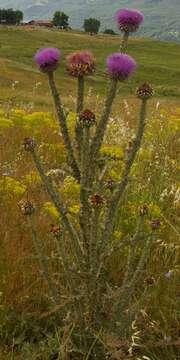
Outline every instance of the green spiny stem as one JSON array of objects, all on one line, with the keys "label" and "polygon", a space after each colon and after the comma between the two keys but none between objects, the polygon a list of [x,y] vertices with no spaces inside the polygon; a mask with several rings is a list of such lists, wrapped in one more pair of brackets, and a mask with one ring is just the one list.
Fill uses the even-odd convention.
[{"label": "green spiny stem", "polygon": [[97,255],[97,251],[98,245],[97,247],[98,237],[98,229],[100,213],[100,209],[99,208],[95,208],[94,211],[92,218],[91,230],[90,245],[90,256],[91,272],[94,273],[94,272],[97,267],[97,260],[98,262]]},{"label": "green spiny stem", "polygon": [[58,252],[59,257],[64,270],[66,281],[70,290],[72,290],[72,286],[71,281],[72,277],[68,275],[70,274],[70,270],[69,272],[69,266],[66,254],[64,247],[64,244],[65,240],[61,235],[60,237],[56,237],[56,240]]},{"label": "green spiny stem", "polygon": [[126,53],[126,51],[128,43],[129,36],[129,32],[124,32],[121,45],[120,48],[120,52],[125,53]]},{"label": "green spiny stem", "polygon": [[89,171],[89,143],[90,131],[89,127],[85,127],[83,130],[83,145],[81,153],[81,172],[80,193],[80,203],[81,207],[80,212],[80,224],[83,236],[84,242],[85,248],[86,246],[86,250],[89,254],[89,247],[90,225],[90,207],[88,202],[89,192],[88,187],[89,175],[88,177]]},{"label": "green spiny stem", "polygon": [[130,172],[135,159],[137,153],[141,145],[142,140],[145,126],[146,114],[146,108],[147,102],[146,100],[142,100],[142,104],[141,105],[139,122],[135,139],[133,143],[132,148],[126,161],[124,170],[122,176],[121,180],[118,185],[114,191],[110,204],[107,210],[104,229],[101,240],[100,245],[99,253],[101,254],[105,249],[106,247],[112,231],[113,230],[115,214],[119,203],[123,195],[127,185]]},{"label": "green spiny stem", "polygon": [[90,241],[91,209],[88,201],[89,195],[89,152],[90,130],[88,126],[83,129],[83,143],[81,153],[81,171],[80,194],[80,217],[79,221],[82,234],[83,242],[85,250],[85,255],[84,259],[86,268],[85,269],[85,277],[84,290],[85,296],[84,300],[86,311],[92,317],[91,294],[91,278],[90,255]]},{"label": "green spiny stem", "polygon": [[89,280],[90,298],[89,305],[90,309],[91,317],[95,325],[95,322],[96,324],[98,320],[97,307],[97,297],[99,289],[99,285],[100,285],[97,281],[96,273],[97,271],[98,263],[97,250],[99,223],[100,212],[101,212],[100,208],[95,208],[93,213],[92,216],[91,222],[90,237],[89,260],[89,264],[90,272]]},{"label": "green spiny stem", "polygon": [[[62,237],[57,237],[59,238],[56,238],[57,245],[59,256],[62,260],[61,262],[63,267],[65,278],[69,291],[71,295],[71,299],[73,299],[75,296],[76,298],[77,291],[77,287],[72,275],[69,265],[69,261],[68,261],[64,245],[65,241],[66,240]],[[80,301],[76,301],[72,302],[72,307],[74,311],[78,311],[80,321],[82,326],[83,312],[83,307]]]},{"label": "green spiny stem", "polygon": [[78,79],[78,87],[77,102],[77,106],[76,111],[78,115],[83,109],[84,103],[84,78],[83,76],[79,76]]},{"label": "green spiny stem", "polygon": [[[85,77],[81,76],[79,77],[78,78],[78,86],[77,103],[77,107],[76,109],[77,115],[83,110],[84,100],[84,78]],[[76,127],[75,128],[76,143],[78,152],[79,164],[81,161],[81,148],[83,140],[83,130],[81,126],[77,123]]]},{"label": "green spiny stem", "polygon": [[53,73],[49,72],[48,74],[49,84],[51,92],[53,98],[56,111],[59,122],[59,123],[63,138],[67,153],[68,162],[73,172],[73,176],[75,177],[78,182],[80,182],[80,173],[74,154],[72,145],[67,126],[66,119],[59,94],[58,93],[54,79]]},{"label": "green spiny stem", "polygon": [[126,287],[127,284],[131,278],[134,272],[134,266],[133,268],[135,257],[135,252],[137,243],[140,238],[141,238],[142,234],[142,230],[144,221],[144,217],[142,216],[140,216],[137,228],[137,230],[130,242],[129,251],[128,257],[127,266],[123,282],[121,289],[122,293]]},{"label": "green spiny stem", "polygon": [[33,159],[40,176],[52,201],[60,215],[62,223],[67,230],[71,238],[74,249],[75,255],[77,259],[77,264],[79,264],[82,254],[83,254],[81,246],[78,235],[72,224],[70,222],[66,214],[66,210],[63,206],[63,205],[60,201],[59,197],[54,188],[50,180],[46,175],[44,171],[43,167],[35,151],[35,149],[32,153]]},{"label": "green spiny stem", "polygon": [[47,283],[50,292],[51,294],[52,300],[57,306],[59,303],[58,298],[58,294],[55,288],[50,275],[49,273],[47,260],[44,254],[44,249],[42,241],[39,239],[37,234],[36,229],[34,222],[33,216],[28,216],[29,224],[31,229],[32,235],[32,237],[36,251],[42,271],[43,276]]},{"label": "green spiny stem", "polygon": [[126,285],[126,287],[122,290],[125,292],[121,293],[122,288],[120,291],[120,297],[118,303],[115,304],[115,309],[116,307],[117,312],[120,316],[123,311],[129,304],[131,300],[131,298],[134,292],[136,285],[141,278],[144,267],[147,260],[149,256],[150,251],[153,240],[154,234],[151,234],[146,240],[146,242],[141,254],[137,267],[132,278]]},{"label": "green spiny stem", "polygon": [[[96,131],[96,132],[93,139],[92,138],[92,142],[90,150],[91,168],[94,166],[94,161],[97,157],[102,143],[103,139],[107,126],[112,107],[115,96],[116,96],[117,86],[118,81],[114,79],[113,78],[110,82],[110,86],[108,88],[107,94],[103,111],[102,116],[97,126]],[[92,169],[91,172],[93,173]]]}]

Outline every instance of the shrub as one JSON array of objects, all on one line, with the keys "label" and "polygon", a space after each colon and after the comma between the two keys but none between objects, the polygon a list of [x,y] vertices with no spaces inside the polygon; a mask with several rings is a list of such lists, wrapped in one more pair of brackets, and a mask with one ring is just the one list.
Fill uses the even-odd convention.
[{"label": "shrub", "polygon": [[104,34],[115,35],[117,35],[115,31],[111,29],[105,29],[104,32]]}]

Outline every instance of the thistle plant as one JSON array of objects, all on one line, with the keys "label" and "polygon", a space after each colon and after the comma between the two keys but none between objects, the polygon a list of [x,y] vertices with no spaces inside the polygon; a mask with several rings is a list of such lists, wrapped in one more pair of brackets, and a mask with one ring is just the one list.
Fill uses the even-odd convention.
[{"label": "thistle plant", "polygon": [[[85,353],[103,326],[105,333],[109,329],[124,337],[128,333],[133,314],[130,310],[136,288],[140,281],[155,237],[155,232],[160,224],[158,219],[151,220],[148,232],[147,228],[148,206],[144,204],[139,211],[136,233],[121,240],[117,247],[125,246],[128,250],[127,262],[122,283],[113,290],[113,285],[108,278],[108,264],[107,259],[116,249],[113,240],[117,210],[123,205],[122,199],[128,184],[134,162],[141,146],[147,120],[147,104],[153,94],[153,90],[149,84],[145,83],[136,90],[136,96],[139,100],[140,107],[135,138],[133,139],[129,150],[123,160],[123,168],[118,181],[108,180],[106,176],[108,166],[105,161],[101,161],[101,148],[111,112],[113,103],[116,97],[117,89],[123,87],[123,83],[131,76],[136,69],[136,61],[128,55],[122,53],[126,50],[129,35],[138,29],[144,18],[143,14],[137,11],[124,9],[117,12],[116,17],[119,28],[124,34],[120,51],[108,56],[106,60],[106,69],[108,80],[107,92],[103,107],[102,114],[94,114],[91,109],[86,109],[84,102],[85,77],[95,75],[95,59],[89,51],[78,51],[66,57],[66,71],[68,75],[77,79],[77,96],[75,133],[75,140],[70,134],[67,124],[67,116],[55,83],[54,74],[60,63],[60,52],[53,48],[39,49],[34,58],[40,70],[47,75],[54,104],[67,155],[67,161],[71,174],[79,185],[79,213],[72,217],[61,197],[57,187],[49,177],[45,170],[38,152],[38,145],[34,139],[24,139],[24,149],[31,154],[35,165],[50,199],[59,214],[59,223],[51,227],[51,232],[56,240],[59,257],[62,261],[62,270],[64,274],[66,293],[69,298],[62,314],[62,322],[69,313],[74,322]],[[54,283],[43,254],[42,242],[38,237],[34,221],[35,211],[29,211],[25,208],[24,212],[29,219],[34,241],[44,276],[49,288],[53,300],[60,308],[63,296],[60,291],[61,286]],[[34,209],[32,204],[28,209]],[[111,300],[109,304],[109,295]],[[107,312],[107,303],[109,307]]]},{"label": "thistle plant", "polygon": [[123,32],[123,38],[122,43],[120,48],[122,52],[126,51],[129,35],[137,31],[144,20],[144,15],[139,11],[132,9],[121,9],[119,10],[118,10],[115,16],[116,21],[119,29]]}]

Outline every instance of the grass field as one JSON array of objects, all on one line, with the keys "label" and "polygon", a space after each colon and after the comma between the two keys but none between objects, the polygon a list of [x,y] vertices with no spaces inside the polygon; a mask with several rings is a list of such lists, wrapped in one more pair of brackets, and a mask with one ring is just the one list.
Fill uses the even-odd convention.
[{"label": "grass field", "polygon": [[[1,104],[10,99],[14,103],[34,103],[36,107],[44,106],[51,104],[45,77],[39,73],[34,64],[32,58],[36,50],[41,47],[58,47],[62,53],[62,65],[56,75],[60,90],[64,96],[73,96],[76,84],[74,80],[66,76],[64,66],[64,59],[67,54],[76,49],[91,49],[97,60],[97,68],[96,75],[87,80],[87,89],[95,84],[95,89],[96,93],[103,94],[105,90],[104,81],[106,77],[105,70],[105,59],[107,55],[115,51],[119,48],[120,40],[119,36],[113,37],[103,35],[91,36],[81,33],[65,32],[56,30],[36,29],[37,28],[4,27],[0,26],[0,78],[1,86],[0,99]],[[169,42],[162,42],[149,39],[133,39],[130,43],[128,52],[134,57],[138,65],[137,71],[131,79],[127,83],[123,84],[120,94],[131,95],[139,84],[146,81],[150,82],[155,88],[157,96],[176,97],[180,96],[180,71],[179,67],[180,59],[180,44]],[[16,91],[12,92],[13,82],[16,82]],[[38,93],[36,87],[37,83],[41,83],[38,88]]]},{"label": "grass field", "polygon": [[[50,360],[55,347],[64,352],[63,348],[70,345],[68,329],[55,328],[53,314],[49,313],[49,299],[46,286],[39,272],[29,227],[18,206],[20,200],[29,199],[35,202],[37,209],[37,216],[36,220],[40,236],[43,240],[51,271],[56,280],[57,269],[54,263],[54,243],[49,235],[50,224],[59,221],[35,169],[31,156],[23,151],[22,144],[24,138],[33,136],[37,141],[41,158],[47,171],[59,168],[66,169],[66,156],[55,117],[45,75],[38,72],[32,60],[33,53],[41,46],[56,46],[62,50],[62,67],[56,74],[58,85],[67,108],[74,112],[76,81],[66,75],[64,69],[64,56],[73,50],[85,48],[91,49],[97,58],[97,74],[87,80],[86,106],[97,113],[101,109],[105,90],[104,58],[110,53],[116,51],[119,45],[119,38],[100,35],[94,38],[84,34],[36,29],[8,28],[0,27],[0,76],[1,86],[0,99],[1,103],[0,116],[0,245],[0,349],[0,360],[20,359],[25,360]],[[132,171],[130,184],[125,194],[117,215],[116,224],[118,231],[114,232],[115,241],[134,233],[136,227],[137,211],[140,205],[147,203],[149,207],[149,218],[160,218],[161,225],[144,272],[144,280],[138,284],[134,298],[135,304],[141,291],[146,287],[146,296],[137,315],[135,326],[133,330],[135,338],[139,345],[137,352],[129,359],[136,360],[178,360],[180,340],[179,327],[180,322],[179,311],[180,300],[179,293],[180,254],[179,237],[179,210],[180,198],[178,173],[180,108],[178,97],[180,93],[180,45],[146,39],[130,40],[129,52],[136,60],[139,66],[137,71],[127,84],[119,84],[119,89],[102,149],[102,153],[114,157],[125,152],[129,141],[133,136],[139,110],[139,100],[133,97],[136,86],[148,80],[155,86],[156,96],[148,105],[148,120],[142,148],[137,157]],[[108,265],[108,279],[113,286],[121,283],[127,256],[127,247],[111,253]],[[78,186],[68,175],[64,180],[56,185],[64,202],[75,216],[79,200]],[[119,179],[122,169],[122,159],[108,162],[107,178]],[[68,120],[71,136],[73,135],[74,113],[70,113]],[[109,338],[109,348],[117,345],[117,340]],[[58,273],[61,277],[61,267]]]}]

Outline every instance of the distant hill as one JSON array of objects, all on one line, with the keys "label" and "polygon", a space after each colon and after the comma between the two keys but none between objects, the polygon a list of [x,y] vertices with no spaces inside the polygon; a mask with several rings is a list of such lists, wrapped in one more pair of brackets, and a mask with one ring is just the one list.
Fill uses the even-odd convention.
[{"label": "distant hill", "polygon": [[136,8],[144,12],[146,16],[146,20],[139,34],[141,35],[170,40],[176,40],[180,41],[180,0],[0,0],[0,7],[10,7],[22,9],[26,19],[51,18],[55,10],[64,10],[70,17],[71,26],[77,28],[81,28],[84,18],[92,16],[100,19],[102,24],[102,29],[109,27],[115,29],[114,21],[113,20],[115,11],[119,8],[123,7]]}]

